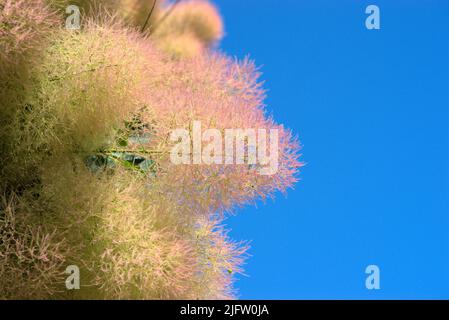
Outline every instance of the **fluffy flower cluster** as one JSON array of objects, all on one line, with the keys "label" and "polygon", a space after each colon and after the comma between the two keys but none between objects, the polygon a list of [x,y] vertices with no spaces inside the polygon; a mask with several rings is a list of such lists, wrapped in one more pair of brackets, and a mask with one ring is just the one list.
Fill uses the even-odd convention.
[{"label": "fluffy flower cluster", "polygon": [[[257,69],[250,60],[236,61],[214,51],[213,47],[223,34],[222,21],[215,7],[203,0],[181,1],[175,8],[159,1],[148,22],[148,29],[141,31],[155,2],[133,0],[97,1],[95,6],[87,6],[88,0],[69,1],[82,7],[82,29],[66,30],[63,23],[66,0],[0,0],[0,298],[31,298],[194,299],[235,298],[233,284],[236,274],[241,273],[247,250],[247,244],[231,241],[222,225],[226,214],[237,207],[284,192],[296,182],[295,175],[301,165],[298,159],[298,143],[290,132],[267,115],[263,105],[264,95]],[[254,128],[279,129],[279,169],[275,175],[260,176],[250,165],[175,165],[169,160],[173,142],[168,138],[174,129],[183,128],[191,130],[192,121],[201,121],[206,128]],[[64,270],[69,265],[77,265],[81,270],[81,290],[69,291],[64,288]]]}]

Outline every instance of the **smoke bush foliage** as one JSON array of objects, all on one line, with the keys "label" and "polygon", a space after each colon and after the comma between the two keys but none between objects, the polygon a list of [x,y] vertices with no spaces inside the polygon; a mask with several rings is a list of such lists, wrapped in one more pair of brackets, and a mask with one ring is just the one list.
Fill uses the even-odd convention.
[{"label": "smoke bush foliage", "polygon": [[[229,299],[237,297],[233,285],[236,274],[241,273],[247,250],[247,244],[231,241],[222,225],[227,214],[240,206],[273,196],[278,191],[284,192],[296,182],[299,144],[289,131],[266,114],[263,102],[265,94],[260,82],[257,68],[250,60],[237,61],[213,50],[224,32],[219,12],[208,1],[183,1],[173,10],[168,3],[158,2],[145,30],[141,30],[155,2],[133,0],[97,1],[90,7],[91,1],[45,0],[0,0],[0,298],[59,299]],[[245,165],[174,165],[170,160],[172,130],[182,128],[191,130],[192,121],[201,121],[204,129],[254,128],[279,130],[279,169],[275,175],[259,175],[253,166]],[[78,30],[65,30],[64,11],[68,4],[80,5],[83,13],[82,28]],[[81,290],[67,291],[64,285],[66,266],[76,264],[81,270]]]}]

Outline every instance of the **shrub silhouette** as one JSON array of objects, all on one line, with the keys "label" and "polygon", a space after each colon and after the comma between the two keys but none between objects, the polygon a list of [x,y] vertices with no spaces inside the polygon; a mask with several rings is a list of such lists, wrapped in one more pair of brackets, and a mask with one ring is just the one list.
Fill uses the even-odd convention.
[{"label": "shrub silhouette", "polygon": [[[233,285],[247,254],[247,244],[232,241],[222,225],[226,216],[238,207],[284,192],[296,182],[296,174],[301,164],[298,160],[299,144],[290,132],[267,115],[263,102],[265,94],[260,82],[258,69],[248,60],[236,61],[212,49],[223,34],[222,21],[215,7],[207,1],[180,2],[175,8],[163,2],[125,0],[97,1],[90,7],[90,1],[42,0],[0,0],[0,238],[0,298],[53,299],[233,299],[237,294]],[[171,130],[182,128],[191,130],[192,121],[201,121],[205,128],[262,128],[279,130],[279,171],[273,175],[261,175],[250,165],[176,165],[170,162],[170,152],[174,143],[169,139]],[[81,30],[65,30],[64,13],[68,4],[78,4],[83,11]],[[81,290],[67,291],[64,284],[66,267],[72,264],[79,266],[81,273]]]}]

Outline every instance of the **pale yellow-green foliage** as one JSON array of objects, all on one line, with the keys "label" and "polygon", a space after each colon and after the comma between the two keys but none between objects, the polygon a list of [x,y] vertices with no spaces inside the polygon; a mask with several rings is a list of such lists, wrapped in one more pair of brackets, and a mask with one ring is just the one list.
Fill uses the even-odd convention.
[{"label": "pale yellow-green foliage", "polygon": [[246,246],[229,242],[226,235],[214,221],[182,214],[182,208],[148,187],[145,180],[123,171],[112,175],[93,175],[80,163],[71,163],[67,161],[44,166],[39,200],[31,201],[32,192],[22,198],[32,205],[27,209],[38,215],[34,220],[34,225],[44,225],[57,228],[59,235],[64,238],[65,263],[79,265],[82,273],[81,290],[72,293],[65,291],[62,282],[57,283],[57,288],[61,291],[51,295],[58,298],[107,299],[204,299],[233,298],[232,280],[233,276],[230,272],[239,272],[240,260]]},{"label": "pale yellow-green foliage", "polygon": [[[44,76],[40,81],[41,87],[35,98],[30,104],[36,107],[36,112],[51,113],[57,122],[55,130],[64,130],[53,134],[64,144],[72,143],[82,150],[92,150],[100,146],[110,134],[111,129],[120,125],[121,120],[129,116],[135,110],[138,103],[137,93],[143,89],[144,73],[146,62],[143,58],[139,48],[124,34],[110,30],[93,27],[92,31],[82,33],[62,32],[61,36],[54,41],[46,53],[39,74]],[[40,101],[46,102],[39,106]],[[74,138],[76,141],[67,141]]]},{"label": "pale yellow-green foliage", "polygon": [[4,179],[0,183],[6,183],[6,177],[13,177],[16,172],[8,172],[7,164],[16,160],[13,155],[17,146],[13,142],[12,136],[17,128],[11,128],[20,109],[24,108],[24,102],[29,92],[33,90],[34,82],[31,75],[32,69],[41,61],[43,53],[51,38],[57,30],[60,19],[59,15],[45,7],[42,0],[29,1],[21,0],[0,0],[0,122],[0,150],[3,155],[0,159],[0,173]]},{"label": "pale yellow-green foliage", "polygon": [[35,0],[31,1],[21,0],[0,0],[0,80],[4,79],[6,73],[17,71],[11,68],[16,68],[25,62],[28,65],[33,62],[38,58],[38,53],[45,45],[46,40],[52,35],[52,31],[60,21],[59,16],[54,12],[43,6],[44,0]]},{"label": "pale yellow-green foliage", "polygon": [[34,219],[31,215],[36,213],[18,209],[18,199],[13,194],[10,198],[0,197],[0,299],[43,299],[58,293],[65,278],[63,272],[65,265],[65,242],[58,237],[56,230],[50,227],[29,223]]},{"label": "pale yellow-green foliage", "polygon": [[112,25],[107,28],[97,26],[92,22],[86,26],[86,32],[61,31],[54,38],[48,48],[44,51],[41,64],[33,68],[32,77],[34,86],[28,90],[21,108],[17,110],[11,122],[7,124],[10,143],[14,146],[15,151],[12,155],[16,160],[4,166],[10,176],[18,179],[29,176],[29,170],[34,170],[36,165],[42,161],[42,157],[76,151],[81,154],[95,150],[106,144],[113,130],[121,125],[123,120],[127,118],[137,109],[139,102],[139,93],[143,90],[149,68],[144,53],[151,55],[150,48],[140,44],[133,40],[132,36]]},{"label": "pale yellow-green foliage", "polygon": [[65,162],[44,169],[43,186],[38,204],[41,208],[48,204],[48,210],[57,214],[47,214],[45,223],[58,226],[71,246],[72,252],[66,259],[82,268],[82,289],[74,294],[76,298],[149,299],[184,298],[190,294],[192,275],[195,271],[195,260],[190,223],[186,216],[178,215],[168,202],[147,192],[144,179],[134,177],[126,172],[118,172],[112,176],[106,175],[94,176],[80,162],[75,173],[71,163]]},{"label": "pale yellow-green foliage", "polygon": [[124,185],[120,184],[115,186],[116,194],[112,196],[100,217],[94,244],[102,248],[96,268],[104,272],[96,275],[96,281],[107,297],[116,298],[129,298],[162,299],[188,298],[193,277],[197,269],[189,228],[185,230],[176,215],[170,203],[166,200],[154,197],[138,189],[146,186],[134,181],[128,181],[134,184]]}]

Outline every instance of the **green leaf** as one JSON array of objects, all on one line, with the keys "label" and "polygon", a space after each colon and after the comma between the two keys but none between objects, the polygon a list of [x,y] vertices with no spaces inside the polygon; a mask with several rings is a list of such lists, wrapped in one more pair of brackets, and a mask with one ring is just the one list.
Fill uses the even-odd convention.
[{"label": "green leaf", "polygon": [[128,146],[128,141],[126,139],[120,138],[117,140],[117,144],[122,147],[124,147]]}]

